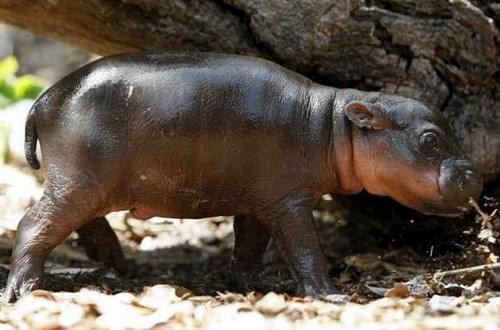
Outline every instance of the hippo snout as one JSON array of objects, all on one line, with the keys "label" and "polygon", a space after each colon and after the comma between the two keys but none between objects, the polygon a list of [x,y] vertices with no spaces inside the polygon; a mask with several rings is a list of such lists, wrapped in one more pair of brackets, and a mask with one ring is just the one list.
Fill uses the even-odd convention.
[{"label": "hippo snout", "polygon": [[446,160],[441,164],[439,180],[439,186],[443,200],[446,204],[446,208],[450,210],[450,213],[455,213],[458,211],[463,211],[464,207],[467,208],[469,198],[476,200],[478,199],[481,193],[483,185],[482,177],[479,173],[473,166],[469,160],[461,158],[451,158]]}]

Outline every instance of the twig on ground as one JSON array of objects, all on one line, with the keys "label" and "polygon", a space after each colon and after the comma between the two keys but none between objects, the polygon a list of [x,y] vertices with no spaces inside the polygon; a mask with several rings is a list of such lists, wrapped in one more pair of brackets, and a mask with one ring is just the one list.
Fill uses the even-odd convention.
[{"label": "twig on ground", "polygon": [[469,199],[469,203],[481,217],[482,219],[481,228],[484,229],[490,222],[492,218],[493,217],[489,215],[482,211],[478,204],[471,198]]},{"label": "twig on ground", "polygon": [[500,263],[493,263],[491,264],[487,264],[476,266],[464,268],[445,271],[440,272],[436,272],[433,277],[433,280],[437,282],[447,276],[463,274],[467,274],[480,271],[489,270],[500,270]]}]

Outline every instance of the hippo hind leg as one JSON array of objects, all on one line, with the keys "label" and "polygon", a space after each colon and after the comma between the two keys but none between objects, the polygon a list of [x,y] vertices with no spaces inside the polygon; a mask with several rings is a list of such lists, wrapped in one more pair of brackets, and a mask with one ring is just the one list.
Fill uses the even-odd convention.
[{"label": "hippo hind leg", "polygon": [[105,217],[99,217],[93,219],[77,230],[79,238],[79,242],[83,247],[88,257],[93,260],[104,263],[105,265],[113,268],[120,274],[124,274],[127,269],[127,264],[122,251],[118,238]]},{"label": "hippo hind leg", "polygon": [[44,264],[49,253],[73,232],[83,226],[96,216],[99,211],[99,201],[96,197],[95,190],[82,187],[70,187],[76,189],[65,189],[54,191],[46,190],[41,199],[24,215],[18,226],[11,262],[11,267],[3,297],[4,301],[12,302],[34,290],[40,288],[42,284]]},{"label": "hippo hind leg", "polygon": [[270,235],[264,226],[261,225],[257,220],[250,217],[237,215],[234,219],[234,227],[235,243],[231,268],[233,280],[237,290],[241,292],[248,292],[256,289],[259,284],[259,276],[262,269],[262,258],[270,239]]}]

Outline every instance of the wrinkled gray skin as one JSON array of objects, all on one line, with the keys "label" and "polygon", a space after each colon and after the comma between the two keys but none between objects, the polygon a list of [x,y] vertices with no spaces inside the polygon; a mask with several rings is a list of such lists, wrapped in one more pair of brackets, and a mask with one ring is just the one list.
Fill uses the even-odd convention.
[{"label": "wrinkled gray skin", "polygon": [[250,57],[197,53],[162,53],[112,56],[92,63],[69,75],[53,86],[38,99],[28,117],[26,125],[26,154],[31,167],[40,167],[35,153],[37,138],[41,146],[46,175],[44,196],[28,211],[19,224],[9,277],[4,299],[12,301],[41,286],[44,262],[49,252],[72,232],[77,231],[89,256],[123,271],[125,262],[115,235],[104,218],[108,212],[130,209],[134,216],[144,219],[154,216],[197,218],[234,214],[235,246],[232,267],[239,289],[252,289],[261,256],[270,238],[274,240],[298,284],[297,295],[321,297],[335,294],[313,224],[312,209],[323,194],[354,194],[364,189],[375,194],[389,196],[424,213],[454,215],[462,214],[468,197],[477,198],[481,190],[481,179],[455,143],[445,120],[440,114],[413,100],[395,96],[326,87],[270,62]]}]

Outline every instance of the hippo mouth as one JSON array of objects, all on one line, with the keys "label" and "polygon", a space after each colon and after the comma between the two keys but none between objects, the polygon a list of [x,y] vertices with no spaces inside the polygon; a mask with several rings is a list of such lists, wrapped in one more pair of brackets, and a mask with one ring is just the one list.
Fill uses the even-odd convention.
[{"label": "hippo mouth", "polygon": [[427,216],[435,216],[451,218],[461,218],[465,216],[470,209],[470,205],[468,203],[468,198],[460,202],[456,200],[449,200],[446,192],[442,191],[447,189],[447,185],[443,184],[442,168],[438,167],[437,171],[427,177],[433,181],[434,191],[433,197],[428,196],[412,203],[414,205],[414,209]]},{"label": "hippo mouth", "polygon": [[423,203],[426,210],[419,211],[423,214],[429,216],[435,216],[453,218],[462,218],[470,211],[470,207],[458,207],[453,210],[443,210],[443,208],[436,205],[437,203],[427,200]]}]

